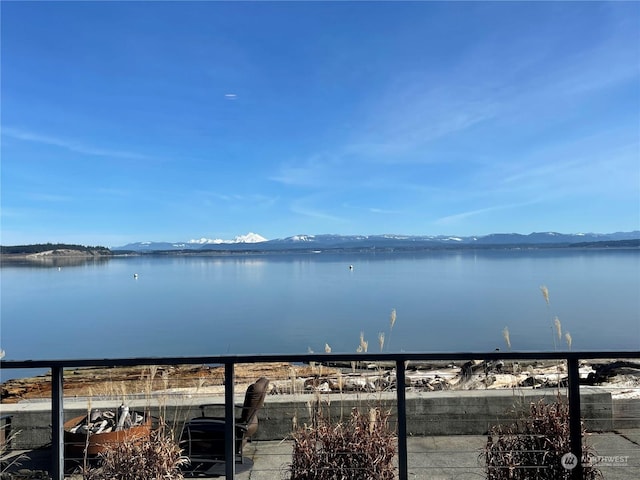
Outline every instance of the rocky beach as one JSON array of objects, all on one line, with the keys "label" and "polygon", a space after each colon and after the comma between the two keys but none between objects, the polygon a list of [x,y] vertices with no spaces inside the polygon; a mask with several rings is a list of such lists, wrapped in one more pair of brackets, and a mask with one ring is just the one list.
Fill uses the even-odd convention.
[{"label": "rocky beach", "polygon": [[[64,371],[65,397],[95,397],[102,398],[131,395],[204,393],[214,395],[224,393],[224,367],[207,365],[178,365],[105,368],[81,368]],[[407,364],[406,380],[409,389],[415,391],[494,389],[518,388],[523,389],[566,387],[567,375],[565,365],[547,361],[507,362],[485,362],[479,360],[459,363],[442,362]],[[297,365],[286,363],[238,364],[235,368],[236,382],[239,390],[261,376],[269,377],[272,395],[319,391],[324,392],[390,391],[395,389],[395,372],[391,365],[366,362],[351,364],[311,364]],[[640,399],[640,361],[624,361],[612,359],[591,364],[584,362],[580,365],[581,385],[609,387],[617,395]],[[1,403],[13,403],[51,397],[51,375],[46,375],[8,380],[1,385]]]}]

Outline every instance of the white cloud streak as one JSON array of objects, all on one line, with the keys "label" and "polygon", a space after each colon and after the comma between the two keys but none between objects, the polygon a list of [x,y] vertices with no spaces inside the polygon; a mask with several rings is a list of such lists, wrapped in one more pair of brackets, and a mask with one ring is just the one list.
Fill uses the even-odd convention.
[{"label": "white cloud streak", "polygon": [[79,142],[64,139],[9,127],[2,127],[2,135],[22,141],[37,143],[65,149],[77,153],[94,156],[127,159],[134,160],[147,159],[150,157],[132,152],[97,148],[92,146],[85,145]]},{"label": "white cloud streak", "polygon": [[499,205],[478,209],[468,211],[439,218],[433,223],[440,225],[454,225],[468,218],[493,212],[495,211],[512,209],[535,204],[540,202],[540,200],[533,200],[524,202]]},{"label": "white cloud streak", "polygon": [[346,219],[332,214],[310,208],[303,204],[303,201],[295,201],[291,204],[290,209],[291,211],[296,214],[315,219],[326,220],[333,222],[342,223],[347,223]]},{"label": "white cloud streak", "polygon": [[279,201],[279,196],[273,196],[256,193],[241,194],[235,193],[230,194],[202,190],[194,192],[198,202],[199,200],[209,206],[214,206],[224,203],[225,208],[269,208],[275,205]]},{"label": "white cloud streak", "polygon": [[368,209],[369,212],[377,214],[390,215],[396,215],[401,213],[403,213],[397,210],[391,210],[387,209],[375,208],[372,207]]},{"label": "white cloud streak", "polygon": [[73,200],[73,197],[67,195],[53,194],[43,193],[37,192],[39,193],[28,193],[24,195],[31,201],[54,203],[68,202]]}]

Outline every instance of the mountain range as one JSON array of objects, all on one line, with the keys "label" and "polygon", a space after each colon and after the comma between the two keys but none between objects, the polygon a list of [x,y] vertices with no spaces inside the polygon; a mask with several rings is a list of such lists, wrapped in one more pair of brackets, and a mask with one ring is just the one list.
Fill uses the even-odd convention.
[{"label": "mountain range", "polygon": [[204,238],[191,240],[184,242],[138,242],[112,248],[113,251],[153,252],[164,251],[258,251],[346,249],[402,249],[492,247],[545,246],[587,246],[592,243],[625,242],[632,241],[629,246],[637,246],[640,235],[640,231],[601,234],[593,233],[566,234],[553,232],[536,232],[526,235],[514,233],[499,233],[482,236],[413,236],[389,234],[379,235],[335,235],[331,234],[309,235],[297,235],[284,238],[269,240],[255,233],[235,237],[233,240],[211,239]]}]

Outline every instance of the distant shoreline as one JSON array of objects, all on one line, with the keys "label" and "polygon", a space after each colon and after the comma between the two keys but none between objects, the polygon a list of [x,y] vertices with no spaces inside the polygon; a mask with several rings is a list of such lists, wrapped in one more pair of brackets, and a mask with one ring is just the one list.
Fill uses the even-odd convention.
[{"label": "distant shoreline", "polygon": [[184,257],[240,257],[301,255],[308,256],[339,255],[383,255],[396,254],[401,255],[412,254],[476,252],[550,252],[556,250],[561,252],[576,251],[602,252],[607,251],[640,251],[640,239],[609,242],[597,242],[581,244],[501,245],[465,245],[386,247],[347,247],[323,248],[318,246],[303,248],[279,249],[238,248],[234,249],[172,250],[139,251],[105,250],[90,250],[61,249],[30,253],[0,253],[0,264],[17,265],[21,264],[26,265],[72,266],[92,261],[106,261],[113,258],[145,257],[149,258]]},{"label": "distant shoreline", "polygon": [[435,252],[480,251],[514,251],[563,250],[640,250],[640,239],[609,242],[593,242],[581,244],[521,244],[457,245],[382,247],[371,246],[367,247],[323,247],[317,246],[304,248],[260,249],[256,248],[214,249],[207,249],[195,250],[191,249],[171,250],[133,251],[113,250],[113,256],[166,256],[175,255],[190,256],[248,254],[297,254],[356,253],[402,253]]},{"label": "distant shoreline", "polygon": [[0,254],[0,258],[5,259],[17,259],[36,260],[44,258],[57,257],[87,257],[85,258],[112,256],[99,253],[95,253],[75,250],[66,250],[55,250],[33,253]]},{"label": "distant shoreline", "polygon": [[250,255],[333,254],[404,253],[477,251],[526,251],[549,250],[607,250],[640,249],[640,231],[605,234],[564,234],[552,232],[540,232],[527,235],[515,234],[493,234],[477,237],[374,235],[300,235],[280,239],[255,241],[158,242],[139,242],[117,247],[91,246],[61,243],[42,243],[26,245],[0,246],[0,260],[28,260],[46,257],[175,256]]}]

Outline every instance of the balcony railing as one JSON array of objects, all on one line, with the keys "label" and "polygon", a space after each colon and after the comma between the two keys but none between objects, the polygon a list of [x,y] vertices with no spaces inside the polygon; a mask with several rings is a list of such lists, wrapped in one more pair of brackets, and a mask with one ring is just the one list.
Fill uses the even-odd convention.
[{"label": "balcony railing", "polygon": [[[333,362],[368,362],[395,366],[395,398],[397,406],[397,429],[398,445],[397,463],[399,479],[404,480],[408,478],[406,376],[406,362],[463,362],[476,360],[493,361],[547,361],[566,362],[567,392],[569,411],[570,451],[579,459],[583,459],[580,394],[580,379],[579,366],[581,361],[591,362],[608,359],[640,359],[640,351],[603,351],[599,352],[500,352],[478,353],[465,352],[453,353],[356,353],[257,355],[241,355],[182,357],[161,357],[100,359],[0,361],[0,369],[51,369],[51,425],[52,451],[51,474],[53,479],[60,480],[64,479],[64,369],[87,367],[107,367],[173,365],[224,365],[224,393],[225,401],[224,412],[226,419],[225,435],[226,455],[225,471],[227,480],[236,476],[233,447],[235,443],[234,406],[235,367],[242,364],[276,362],[284,362],[293,364],[312,363],[329,364]],[[580,461],[571,472],[574,479],[582,478],[582,466]]]}]

